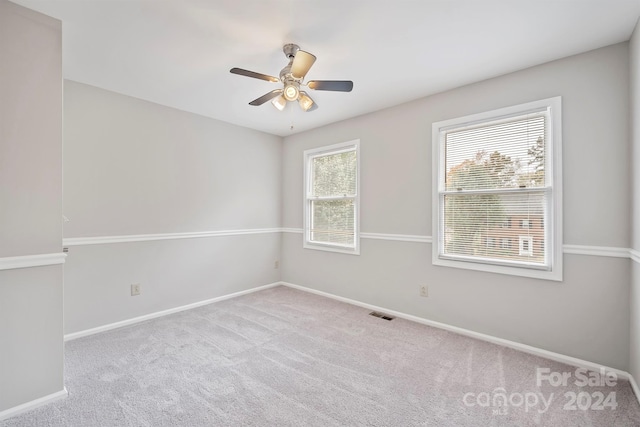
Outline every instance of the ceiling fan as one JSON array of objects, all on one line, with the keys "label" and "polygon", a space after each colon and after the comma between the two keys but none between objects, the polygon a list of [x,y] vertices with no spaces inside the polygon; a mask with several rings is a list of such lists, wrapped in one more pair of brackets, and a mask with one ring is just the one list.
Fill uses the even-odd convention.
[{"label": "ceiling fan", "polygon": [[277,109],[282,111],[289,101],[297,101],[304,111],[312,111],[316,109],[317,105],[306,92],[301,90],[301,86],[306,86],[310,89],[315,90],[350,92],[353,87],[353,81],[319,80],[312,80],[304,83],[304,78],[317,58],[310,53],[300,50],[297,44],[284,44],[283,51],[289,62],[280,72],[279,78],[239,68],[231,68],[230,73],[277,83],[280,82],[284,85],[282,89],[276,89],[250,102],[249,105],[258,106],[270,100]]}]

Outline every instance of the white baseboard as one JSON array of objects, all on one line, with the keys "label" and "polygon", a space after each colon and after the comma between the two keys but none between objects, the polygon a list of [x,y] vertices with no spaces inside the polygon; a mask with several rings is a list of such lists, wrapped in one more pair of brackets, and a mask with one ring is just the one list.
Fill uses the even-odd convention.
[{"label": "white baseboard", "polygon": [[145,321],[164,316],[183,311],[225,300],[229,299],[281,285],[280,281],[265,285],[206,300],[157,312],[105,325],[85,330],[64,335],[64,341],[68,341],[87,336],[111,330]]},{"label": "white baseboard", "polygon": [[629,373],[627,378],[629,381],[633,391],[636,397],[640,404],[640,389],[633,376]]},{"label": "white baseboard", "polygon": [[361,307],[375,311],[380,311],[393,316],[440,329],[510,348],[530,354],[577,367],[592,370],[598,372],[603,369],[607,372],[615,373],[617,377],[628,380],[640,404],[640,390],[632,375],[628,372],[558,353],[517,342],[512,341],[458,327],[385,308],[369,304],[306,287],[286,282],[280,282],[284,286],[318,295]]},{"label": "white baseboard", "polygon": [[8,409],[0,412],[0,421],[20,414],[37,408],[46,404],[52,403],[56,401],[67,397],[68,393],[65,387],[62,390],[17,406]]}]

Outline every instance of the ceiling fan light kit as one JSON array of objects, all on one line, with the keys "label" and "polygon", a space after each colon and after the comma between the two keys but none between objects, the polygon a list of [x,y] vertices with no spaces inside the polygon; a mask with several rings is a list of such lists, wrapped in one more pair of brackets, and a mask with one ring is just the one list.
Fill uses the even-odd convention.
[{"label": "ceiling fan light kit", "polygon": [[287,100],[281,95],[278,96],[271,101],[274,106],[280,111],[283,111],[287,104]]},{"label": "ceiling fan light kit", "polygon": [[270,100],[274,107],[280,111],[284,110],[288,102],[297,101],[303,111],[314,111],[318,106],[307,93],[301,90],[299,86],[306,86],[310,89],[315,90],[350,92],[353,87],[353,81],[339,81],[315,80],[304,83],[304,78],[316,60],[315,56],[307,52],[300,50],[296,44],[287,44],[283,46],[283,51],[289,62],[281,71],[278,78],[260,73],[233,67],[230,73],[272,82],[279,82],[283,83],[283,89],[276,89],[250,102],[249,105],[258,106]]},{"label": "ceiling fan light kit", "polygon": [[284,92],[284,96],[287,101],[294,101],[298,99],[299,93],[299,89],[297,88],[295,83],[288,83],[285,87]]},{"label": "ceiling fan light kit", "polygon": [[308,111],[315,105],[317,106],[311,98],[304,92],[300,92],[300,97],[299,95],[298,101],[300,106],[305,112]]}]

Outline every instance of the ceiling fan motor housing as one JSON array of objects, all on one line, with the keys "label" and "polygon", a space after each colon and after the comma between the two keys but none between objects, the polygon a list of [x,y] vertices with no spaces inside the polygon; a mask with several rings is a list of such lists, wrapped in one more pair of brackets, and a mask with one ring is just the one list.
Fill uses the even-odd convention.
[{"label": "ceiling fan motor housing", "polygon": [[284,84],[288,80],[295,80],[295,79],[291,74],[291,67],[292,63],[290,62],[289,64],[282,69],[279,75],[280,79]]}]

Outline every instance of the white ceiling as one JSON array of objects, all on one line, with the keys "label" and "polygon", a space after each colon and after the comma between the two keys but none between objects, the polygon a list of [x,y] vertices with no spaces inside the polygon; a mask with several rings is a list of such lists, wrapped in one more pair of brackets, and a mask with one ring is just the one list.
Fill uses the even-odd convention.
[{"label": "white ceiling", "polygon": [[[65,78],[273,134],[283,136],[370,112],[459,86],[585,51],[628,40],[640,14],[640,0],[310,0],[11,0],[17,3],[63,20],[63,73]],[[276,76],[287,63],[281,46],[292,41],[319,58],[306,77],[310,80],[354,80],[352,93],[308,91],[320,108],[304,114],[294,102],[281,113],[268,103],[258,107],[247,105],[250,101],[279,86],[275,83],[229,74],[233,66]]]}]

